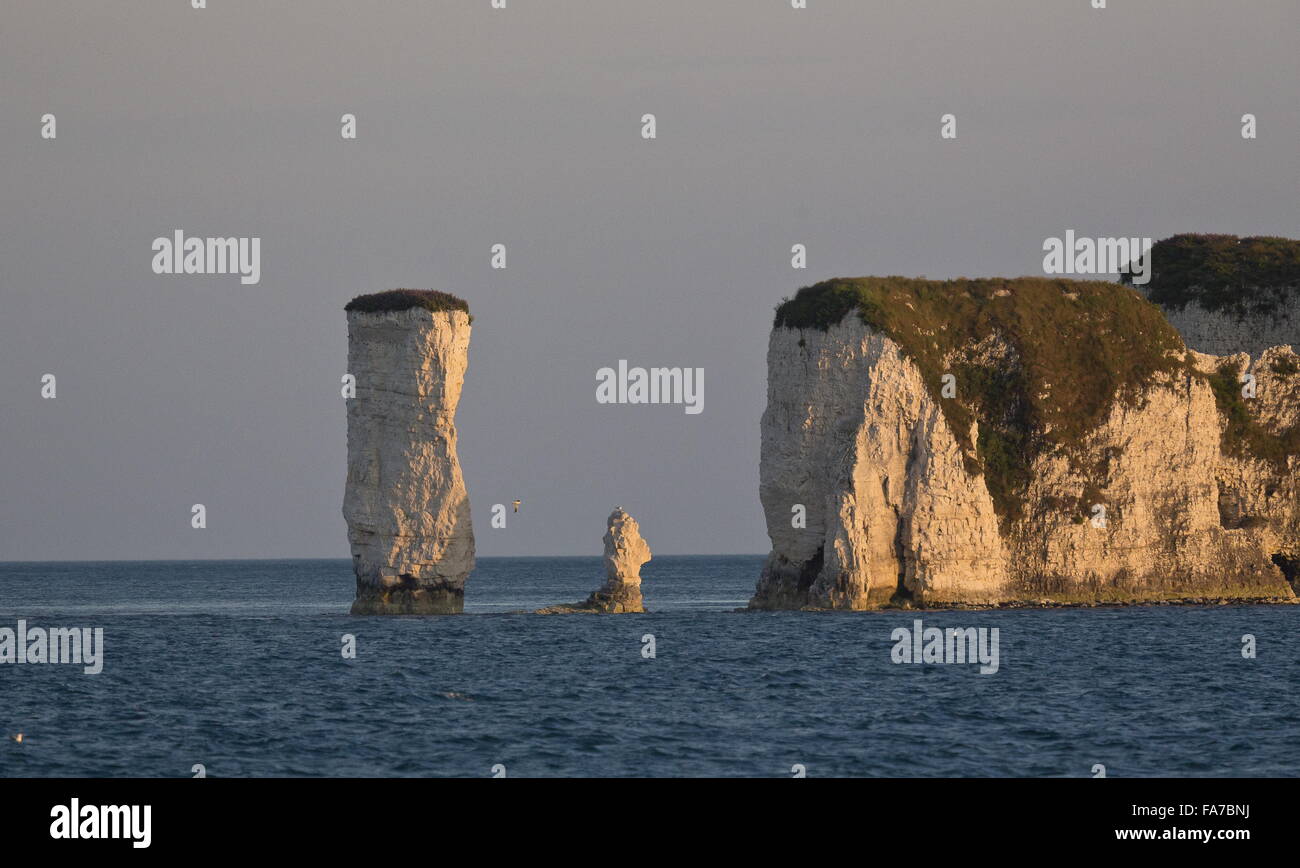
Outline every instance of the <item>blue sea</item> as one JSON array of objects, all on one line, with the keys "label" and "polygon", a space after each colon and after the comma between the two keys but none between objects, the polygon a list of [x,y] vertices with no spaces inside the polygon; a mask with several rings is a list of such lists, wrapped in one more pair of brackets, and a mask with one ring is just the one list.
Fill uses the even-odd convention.
[{"label": "blue sea", "polygon": [[[1170,607],[872,613],[742,612],[762,563],[761,556],[657,557],[643,568],[647,615],[536,616],[515,611],[580,600],[604,580],[600,558],[482,558],[466,589],[466,614],[452,617],[350,617],[353,580],[347,560],[0,564],[0,627],[101,627],[105,644],[103,672],[90,676],[74,665],[0,664],[0,776],[189,777],[200,764],[208,776],[492,776],[498,766],[509,776],[790,776],[801,766],[808,776],[1092,776],[1100,765],[1108,776],[1296,776],[1300,771],[1300,607]],[[918,618],[927,626],[999,628],[1000,670],[981,676],[978,665],[894,664],[892,631]],[[356,659],[341,655],[344,633],[356,636]],[[1256,637],[1257,658],[1242,658],[1243,635]],[[645,636],[653,636],[655,657],[642,656]]]}]

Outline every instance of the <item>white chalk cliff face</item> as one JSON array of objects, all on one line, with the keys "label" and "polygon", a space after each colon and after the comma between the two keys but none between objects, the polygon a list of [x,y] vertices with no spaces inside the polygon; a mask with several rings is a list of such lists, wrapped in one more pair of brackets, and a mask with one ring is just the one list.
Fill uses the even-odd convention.
[{"label": "white chalk cliff face", "polygon": [[[1267,315],[1255,315],[1230,311],[1208,311],[1193,301],[1181,307],[1164,306],[1165,314],[1171,324],[1180,332],[1189,348],[1204,353],[1223,356],[1244,353],[1257,358],[1269,347],[1286,346],[1300,349],[1300,310],[1280,307]],[[1300,290],[1292,290],[1292,297],[1300,299]]]},{"label": "white chalk cliff face", "polygon": [[[958,440],[918,369],[891,338],[874,330],[852,312],[826,331],[779,326],[771,333],[768,354],[768,404],[761,421],[760,495],[773,547],[750,607],[860,609],[892,605],[1127,602],[1203,598],[1295,600],[1285,574],[1300,560],[1300,458],[1292,455],[1278,462],[1230,455],[1223,447],[1224,419],[1208,379],[1186,371],[1162,376],[1133,401],[1116,401],[1106,421],[1082,445],[1092,474],[1082,475],[1079,462],[1049,452],[1034,460],[1022,516],[1012,521],[998,515],[982,474],[967,470]],[[1282,432],[1300,421],[1300,374],[1282,374],[1298,361],[1288,348],[1276,348],[1252,363],[1244,354],[1230,361],[1259,380],[1251,411],[1269,431]],[[1100,524],[1062,506],[1090,488],[1105,511]],[[1207,373],[1217,370],[1223,359],[1195,354],[1195,367]]]},{"label": "white chalk cliff face", "polygon": [[[1235,453],[1221,458],[1216,474],[1220,518],[1225,527],[1245,530],[1251,539],[1271,557],[1295,590],[1300,594],[1300,457],[1293,455],[1281,461],[1267,461],[1245,454]],[[1254,377],[1257,397],[1247,401],[1266,432],[1275,435],[1300,430],[1300,357],[1289,346],[1268,348],[1256,359],[1242,352],[1225,359],[1197,354],[1199,368],[1208,369],[1227,363],[1238,381],[1248,374]]]},{"label": "white chalk cliff face", "polygon": [[466,370],[471,329],[468,314],[460,310],[436,311],[414,307],[404,310],[374,312],[348,311],[348,371],[356,377],[356,397],[347,401],[348,463],[344,507],[357,582],[353,614],[446,614],[462,612],[465,580],[476,564],[469,502],[457,455],[456,411]]}]

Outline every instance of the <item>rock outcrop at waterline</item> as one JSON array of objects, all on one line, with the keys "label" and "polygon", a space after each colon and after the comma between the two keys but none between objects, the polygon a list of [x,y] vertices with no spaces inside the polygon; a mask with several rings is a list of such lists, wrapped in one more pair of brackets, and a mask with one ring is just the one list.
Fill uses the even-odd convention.
[{"label": "rock outcrop at waterline", "polygon": [[1136,287],[1161,308],[1191,349],[1217,355],[1230,355],[1243,352],[1256,357],[1269,347],[1287,345],[1300,350],[1300,241],[1285,238],[1182,234],[1156,242],[1149,254],[1153,270],[1149,284]]},{"label": "rock outcrop at waterline", "polygon": [[[1224,359],[1189,351],[1158,309],[1130,289],[1107,283],[1040,279],[928,281],[896,277],[831,281],[804,289],[779,308],[768,351],[768,404],[762,419],[760,494],[773,547],[750,607],[860,609],[891,605],[978,605],[1157,601],[1199,598],[1295,600],[1286,575],[1300,559],[1300,360],[1287,348],[1272,349],[1253,362],[1245,354]],[[1242,396],[1242,373],[1255,376],[1255,398]]]},{"label": "rock outcrop at waterline", "polygon": [[447,614],[463,612],[464,584],[476,561],[469,502],[458,459],[455,415],[467,366],[471,326],[467,303],[448,294],[429,291],[397,290],[356,298],[346,306],[348,326],[348,372],[355,377],[355,397],[347,399],[348,465],[343,512],[346,521],[358,588],[352,614]]},{"label": "rock outcrop at waterline", "polygon": [[641,585],[640,567],[651,560],[650,548],[641,536],[637,521],[621,508],[617,508],[607,519],[607,530],[603,538],[606,582],[584,602],[570,605],[558,605],[539,610],[538,614],[607,613],[644,613]]}]

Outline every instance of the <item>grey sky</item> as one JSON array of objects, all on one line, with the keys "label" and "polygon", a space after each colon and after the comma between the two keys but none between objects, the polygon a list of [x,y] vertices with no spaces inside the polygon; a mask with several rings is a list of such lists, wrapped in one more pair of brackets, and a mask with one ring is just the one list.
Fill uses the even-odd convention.
[{"label": "grey sky", "polygon": [[[812,0],[804,12],[780,0],[513,0],[500,12],[486,0],[394,2],[212,0],[199,12],[187,0],[117,3],[6,0],[0,42],[0,559],[347,557],[341,502],[345,469],[345,302],[357,294],[401,286],[439,288],[467,297],[476,320],[458,429],[481,555],[597,553],[609,509],[627,507],[657,554],[767,551],[757,487],[766,344],[773,305],[801,285],[836,275],[986,276],[1039,273],[1043,237],[1060,234],[1165,236],[1182,230],[1300,236],[1298,3],[1293,0],[1111,0],[1104,11],[1083,0]],[[172,232],[262,237],[262,281],[153,275],[150,242]],[[686,416],[678,406],[600,406],[594,401],[597,369],[625,358],[634,364],[704,367],[704,413]],[[490,506],[523,499],[507,530],[489,528]],[[492,243],[508,244],[509,270],[488,268]],[[790,245],[808,244],[809,270],[790,269]],[[1259,116],[1259,140],[1241,140],[1240,116]],[[339,116],[357,114],[358,140],[340,139]],[[939,117],[957,115],[958,140],[940,140]],[[190,504],[207,505],[208,529],[190,529]],[[643,113],[657,114],[658,140],[639,138]],[[40,375],[57,374],[58,398],[41,400]],[[44,113],[57,115],[58,139],[39,138]]]}]

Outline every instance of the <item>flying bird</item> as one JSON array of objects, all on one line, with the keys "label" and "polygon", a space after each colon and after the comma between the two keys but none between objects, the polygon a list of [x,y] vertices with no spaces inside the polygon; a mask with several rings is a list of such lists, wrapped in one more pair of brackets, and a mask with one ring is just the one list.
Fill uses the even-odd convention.
[{"label": "flying bird", "polygon": [[514,513],[518,513],[522,501],[520,499],[516,499],[513,501]]},{"label": "flying bird", "polygon": [[24,737],[23,733],[19,733],[13,736],[13,740],[21,744],[23,741]]}]

